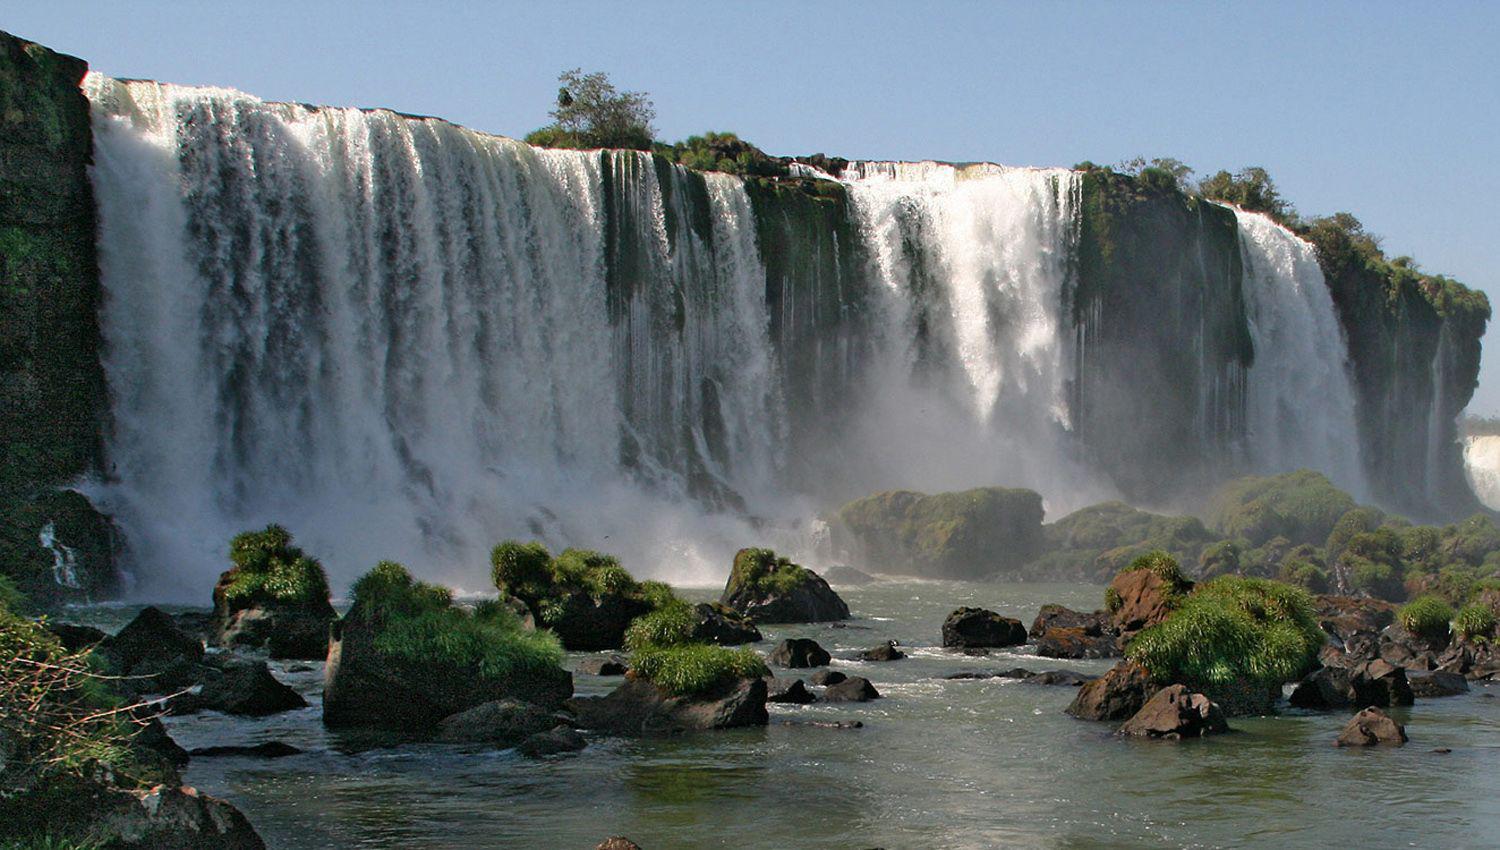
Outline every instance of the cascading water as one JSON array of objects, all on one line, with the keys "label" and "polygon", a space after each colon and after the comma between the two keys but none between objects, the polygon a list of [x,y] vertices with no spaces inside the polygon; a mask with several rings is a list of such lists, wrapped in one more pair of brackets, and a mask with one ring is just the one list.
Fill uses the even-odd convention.
[{"label": "cascading water", "polygon": [[[1051,515],[1116,494],[1078,423],[1082,381],[1127,383],[1093,399],[1095,412],[1117,410],[1121,398],[1193,388],[1192,439],[1218,439],[1224,397],[1239,399],[1241,367],[1209,360],[1207,313],[1239,301],[1202,295],[1212,281],[1238,280],[1238,263],[1185,262],[1155,298],[1200,293],[1147,343],[1190,353],[1137,386],[1128,369],[1084,375],[1131,348],[1128,330],[1105,321],[1097,285],[1083,314],[1075,315],[1083,181],[1070,170],[856,162],[835,196],[689,171],[641,153],[540,150],[434,119],[261,101],[233,91],[91,77],[106,353],[113,405],[109,479],[92,492],[125,529],[142,594],[200,600],[220,568],[229,535],[270,521],[282,522],[329,567],[336,588],[384,557],[470,590],[486,584],[485,551],[498,539],[517,536],[611,551],[637,574],[685,582],[721,580],[734,548],[767,544],[806,557],[816,542],[815,512],[876,489],[1030,485],[1045,495]],[[1326,290],[1307,246],[1260,217],[1241,214],[1246,298],[1257,358],[1248,379],[1250,465],[1264,471],[1311,465],[1360,490],[1345,354]],[[1094,418],[1102,434],[1155,424]]]},{"label": "cascading water", "polygon": [[1359,454],[1355,399],[1347,364],[1347,345],[1313,247],[1264,215],[1236,209],[1244,261],[1244,295],[1256,360],[1248,375],[1246,435],[1250,464],[1257,472],[1272,473],[1305,468],[1319,470],[1340,486],[1363,498],[1368,490]]},{"label": "cascading water", "polygon": [[110,302],[104,321],[114,398],[113,484],[102,496],[126,528],[147,578],[210,582],[229,533],[268,521],[283,521],[344,580],[386,556],[474,587],[482,581],[485,550],[500,536],[527,534],[634,555],[633,569],[680,579],[709,578],[752,533],[742,521],[707,515],[682,496],[709,491],[755,496],[780,466],[775,418],[779,388],[767,341],[753,221],[743,187],[731,177],[657,170],[645,154],[542,151],[447,124],[377,112],[268,103],[235,92],[93,78],[101,264]]}]

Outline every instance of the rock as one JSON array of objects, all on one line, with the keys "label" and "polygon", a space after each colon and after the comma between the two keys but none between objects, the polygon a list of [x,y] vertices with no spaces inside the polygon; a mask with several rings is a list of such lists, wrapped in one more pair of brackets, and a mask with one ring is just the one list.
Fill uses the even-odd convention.
[{"label": "rock", "polygon": [[181,768],[187,765],[191,755],[173,740],[158,717],[149,715],[142,717],[137,715],[139,725],[132,741],[132,746],[152,752],[174,768]]},{"label": "rock", "polygon": [[190,637],[206,644],[212,639],[214,627],[214,616],[211,612],[195,611],[174,613],[173,618],[180,630]]},{"label": "rock", "polygon": [[148,790],[124,790],[97,783],[87,783],[70,789],[66,801],[59,807],[55,800],[48,814],[48,830],[56,835],[88,836],[88,846],[168,850],[262,850],[265,846],[243,814],[230,804],[186,786],[159,785]]},{"label": "rock", "polygon": [[587,742],[582,735],[566,725],[558,724],[548,731],[533,734],[523,740],[517,750],[528,758],[541,758],[562,753],[579,751],[585,748]]},{"label": "rock", "polygon": [[838,721],[834,722],[805,720],[783,720],[780,725],[787,726],[796,726],[812,728],[841,729],[860,729],[864,727],[863,721]]},{"label": "rock", "polygon": [[335,625],[324,677],[323,720],[327,726],[380,726],[409,729],[434,727],[445,718],[485,703],[512,697],[548,709],[556,708],[573,693],[572,674],[559,668],[541,670],[530,676],[499,679],[480,678],[469,668],[385,654],[376,647],[377,625],[358,612],[358,607]]},{"label": "rock", "polygon": [[1036,651],[1041,657],[1076,659],[1116,657],[1120,655],[1116,637],[1113,633],[1103,634],[1091,634],[1083,628],[1069,627],[1052,627],[1046,629],[1036,639]]},{"label": "rock", "polygon": [[567,702],[583,728],[625,735],[656,735],[682,732],[766,725],[769,718],[766,708],[767,687],[764,679],[744,679],[709,695],[679,697],[668,695],[646,679],[629,679],[614,691],[603,697],[575,698]]},{"label": "rock", "polygon": [[1414,697],[1421,698],[1434,698],[1458,695],[1470,691],[1468,683],[1464,676],[1454,673],[1439,670],[1416,672],[1407,674],[1407,679]]},{"label": "rock", "polygon": [[794,564],[766,549],[742,549],[736,554],[733,568],[720,602],[758,623],[797,623],[837,621],[848,619],[850,614],[847,604],[835,593],[824,579],[812,571]]},{"label": "rock", "polygon": [[1452,645],[1437,658],[1437,669],[1462,675],[1471,680],[1482,680],[1494,678],[1500,671],[1500,654],[1497,654],[1494,641],[1479,641],[1455,639]]},{"label": "rock", "polygon": [[691,636],[693,640],[728,646],[757,642],[763,639],[761,632],[750,619],[731,608],[720,603],[700,603],[693,607],[697,621]]},{"label": "rock", "polygon": [[1053,670],[1039,673],[1026,677],[1026,681],[1033,684],[1079,687],[1089,682],[1097,680],[1098,676],[1067,670]]},{"label": "rock", "polygon": [[860,554],[869,565],[884,572],[942,578],[972,579],[1015,569],[1040,554],[1044,545],[1042,499],[1033,490],[987,487],[932,495],[911,491],[885,491],[843,505],[830,525],[834,547]]},{"label": "rock", "polygon": [[194,757],[246,757],[272,759],[286,757],[303,753],[302,749],[280,741],[271,741],[253,745],[219,745],[194,749],[189,753]]},{"label": "rock", "polygon": [[1288,698],[1291,706],[1314,710],[1327,710],[1349,706],[1355,698],[1350,671],[1339,667],[1325,667],[1308,674],[1297,684]]},{"label": "rock", "polygon": [[45,629],[55,637],[67,652],[76,653],[93,647],[107,639],[108,635],[100,629],[84,625],[79,625],[47,621],[43,624]]},{"label": "rock", "polygon": [[1351,684],[1354,691],[1354,704],[1365,706],[1407,706],[1413,704],[1414,696],[1404,669],[1378,659],[1351,669]]},{"label": "rock", "polygon": [[170,616],[154,607],[147,607],[118,633],[102,642],[96,651],[106,661],[113,672],[121,676],[142,678],[129,683],[132,689],[143,693],[189,686],[194,678],[194,669],[205,653],[203,645],[184,634]]},{"label": "rock", "polygon": [[1113,625],[1123,638],[1164,620],[1173,611],[1172,602],[1176,595],[1173,585],[1148,569],[1136,569],[1119,572],[1111,582],[1107,594],[1119,602],[1113,609]]},{"label": "rock", "polygon": [[1039,637],[1050,628],[1078,628],[1094,634],[1098,634],[1113,627],[1112,617],[1105,611],[1079,612],[1058,604],[1045,604],[1039,611],[1028,633],[1031,638]]},{"label": "rock", "polygon": [[981,647],[964,647],[960,649],[961,654],[971,657],[986,657],[992,654],[989,649]]},{"label": "rock", "polygon": [[1123,720],[1135,715],[1159,689],[1152,681],[1146,670],[1135,662],[1123,661],[1105,673],[1102,677],[1083,684],[1075,698],[1065,711],[1078,719],[1106,721]]},{"label": "rock", "polygon": [[[45,480],[26,484],[27,495],[0,486],[0,551],[3,555],[3,572],[27,598],[43,609],[57,608],[69,602],[90,602],[110,598],[120,586],[116,563],[120,550],[118,531],[110,518],[99,511],[78,491],[40,486],[54,482],[58,476],[48,475]],[[15,171],[27,169],[6,136],[14,126],[0,119],[0,186],[10,187],[0,198],[0,208],[10,199],[18,200],[27,193],[15,191]],[[23,263],[15,259],[14,247],[0,246],[0,256],[10,261],[3,275],[10,293],[25,292],[28,265],[43,275],[57,274],[58,267],[49,263]],[[49,391],[33,384],[25,392],[8,391],[1,409],[8,414]],[[36,446],[54,446],[57,410],[29,418],[49,431],[36,433]],[[41,298],[44,291],[54,291],[60,281],[33,279],[30,292]],[[34,327],[24,334],[50,350],[55,337]],[[25,243],[37,241],[13,227],[6,232]],[[74,374],[55,383],[71,387],[67,392],[78,392]],[[20,315],[17,301],[7,301],[8,315]],[[7,445],[23,448],[12,441],[17,432],[6,429]],[[39,302],[34,309],[48,311],[58,306]],[[5,367],[8,388],[16,373]],[[79,315],[74,327],[81,329],[86,325]],[[78,299],[79,309],[93,299]],[[8,343],[17,341],[15,333],[5,337]],[[0,77],[0,89],[7,89],[7,81]],[[3,420],[12,424],[18,421],[6,416]],[[80,468],[62,478],[86,471]],[[52,246],[38,248],[51,254]],[[0,225],[11,224],[0,217]]]},{"label": "rock", "polygon": [[881,698],[881,695],[868,680],[862,677],[848,677],[843,681],[826,688],[823,695],[824,700],[830,702],[864,702]]},{"label": "rock", "polygon": [[962,607],[949,614],[942,626],[942,643],[944,647],[1004,647],[1024,644],[1027,637],[1025,627],[1017,620],[1004,617],[992,611],[971,607]]},{"label": "rock", "polygon": [[503,699],[485,703],[443,719],[438,726],[437,739],[447,743],[469,743],[505,747],[515,746],[532,735],[550,730],[558,722],[552,713],[540,707],[515,699]]},{"label": "rock", "polygon": [[870,584],[876,581],[874,577],[857,569],[843,565],[838,565],[825,570],[823,577],[833,586],[862,586]]},{"label": "rock", "polygon": [[1175,683],[1159,691],[1148,700],[1143,707],[1123,724],[1117,732],[1121,735],[1157,739],[1178,740],[1228,732],[1229,728],[1219,707],[1203,694],[1189,692],[1187,688]]},{"label": "rock", "polygon": [[811,684],[822,687],[837,684],[846,680],[847,676],[842,672],[835,670],[824,670],[814,673],[810,678]]},{"label": "rock", "polygon": [[285,672],[289,674],[296,674],[313,672],[315,668],[306,664],[293,664],[285,667]]},{"label": "rock", "polygon": [[642,850],[639,846],[629,839],[623,836],[613,836],[607,838],[598,845],[594,850]]},{"label": "rock", "polygon": [[628,669],[625,660],[619,656],[611,655],[612,656],[586,658],[580,661],[575,670],[579,674],[599,676],[624,676]]},{"label": "rock", "polygon": [[772,677],[765,677],[768,691],[766,698],[767,702],[793,704],[809,704],[815,702],[818,698],[808,690],[801,679],[790,679]]},{"label": "rock", "polygon": [[331,604],[326,576],[320,564],[293,544],[291,534],[283,527],[273,525],[233,537],[228,550],[233,566],[221,574],[213,592],[213,624],[209,644],[227,648],[264,648],[276,659],[322,660],[327,656],[330,626],[337,616]]},{"label": "rock", "polygon": [[804,638],[789,638],[781,641],[767,657],[768,664],[788,668],[804,668],[826,666],[831,660],[829,653],[813,640]]},{"label": "rock", "polygon": [[273,659],[323,660],[327,656],[329,626],[334,616],[330,605],[327,616],[322,613],[257,607],[242,609],[224,614],[217,620],[211,641],[212,645],[230,648],[265,648]]},{"label": "rock", "polygon": [[860,652],[857,659],[872,662],[886,662],[904,659],[908,656],[897,649],[894,641],[889,641],[882,645]]},{"label": "rock", "polygon": [[1383,745],[1402,746],[1409,740],[1402,725],[1398,723],[1383,711],[1375,707],[1368,707],[1358,713],[1348,722],[1333,744],[1338,747],[1355,746]]},{"label": "rock", "polygon": [[264,661],[231,658],[227,659],[214,659],[212,665],[205,665],[203,687],[196,696],[191,696],[190,703],[200,709],[219,711],[229,714],[252,716],[262,716],[306,707],[307,703],[297,692],[275,678]]},{"label": "rock", "polygon": [[1368,598],[1327,595],[1319,595],[1314,598],[1316,612],[1323,630],[1344,643],[1359,635],[1372,636],[1377,635],[1394,621],[1397,608],[1395,604],[1381,600]]}]

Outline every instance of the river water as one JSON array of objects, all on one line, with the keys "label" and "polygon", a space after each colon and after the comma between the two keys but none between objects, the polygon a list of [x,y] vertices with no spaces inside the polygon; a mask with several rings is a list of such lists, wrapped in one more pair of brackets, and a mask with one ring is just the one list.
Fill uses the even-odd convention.
[{"label": "river water", "polygon": [[[763,628],[768,642],[787,636],[813,637],[835,656],[832,667],[872,679],[884,698],[865,704],[772,705],[770,727],[649,740],[592,737],[583,752],[534,762],[512,752],[429,744],[371,747],[324,730],[318,717],[322,667],[289,674],[291,663],[273,662],[273,670],[309,697],[308,709],[252,720],[209,713],[167,720],[172,735],[186,748],[282,740],[307,751],[281,760],[196,757],[186,771],[187,782],[239,805],[272,848],[457,847],[589,848],[608,835],[625,834],[648,850],[709,847],[776,848],[1494,847],[1500,840],[1500,706],[1493,686],[1476,685],[1471,693],[1393,711],[1412,737],[1406,748],[1353,751],[1331,746],[1347,715],[1295,714],[1234,720],[1235,735],[1181,744],[1119,740],[1106,725],[1075,720],[1062,713],[1075,690],[1011,680],[949,681],[939,677],[960,670],[1015,667],[1103,672],[1112,662],[1043,660],[1020,649],[974,659],[939,648],[943,616],[959,605],[980,605],[1029,622],[1043,602],[1095,608],[1102,590],[1092,586],[901,581],[840,590],[857,616],[847,624]],[[894,663],[865,663],[839,658],[889,639],[899,640],[911,657]],[[578,676],[579,694],[605,693],[620,679]],[[864,728],[838,730],[785,722],[861,720]],[[683,595],[707,600],[715,591],[688,588]]]}]

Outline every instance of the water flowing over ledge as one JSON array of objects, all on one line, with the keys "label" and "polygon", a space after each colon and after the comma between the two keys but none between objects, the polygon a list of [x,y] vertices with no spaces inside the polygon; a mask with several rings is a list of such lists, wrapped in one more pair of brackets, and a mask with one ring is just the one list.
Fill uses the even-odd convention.
[{"label": "water flowing over ledge", "polygon": [[[280,520],[327,560],[337,583],[387,556],[463,586],[481,586],[487,546],[509,535],[618,551],[636,573],[692,582],[719,579],[734,548],[760,541],[805,554],[818,535],[805,519],[830,503],[884,487],[947,489],[996,483],[1037,488],[1056,512],[1132,490],[1163,461],[1126,437],[1159,424],[1119,412],[1187,400],[1189,437],[1177,448],[1216,470],[1276,471],[1310,464],[1363,493],[1344,340],[1310,247],[1261,216],[1237,213],[1242,267],[1188,257],[1180,286],[1199,307],[1167,300],[1170,344],[1193,364],[1180,374],[1124,355],[1146,331],[1124,327],[1081,273],[1082,177],[1071,170],[856,162],[826,194],[684,169],[643,153],[542,150],[433,119],[262,101],[238,92],[91,76],[108,378],[113,391],[112,482],[99,494],[126,530],[139,574],[153,592],[198,594],[213,581],[226,537],[250,525]],[[1237,308],[1254,352],[1222,354],[1212,323]]]}]

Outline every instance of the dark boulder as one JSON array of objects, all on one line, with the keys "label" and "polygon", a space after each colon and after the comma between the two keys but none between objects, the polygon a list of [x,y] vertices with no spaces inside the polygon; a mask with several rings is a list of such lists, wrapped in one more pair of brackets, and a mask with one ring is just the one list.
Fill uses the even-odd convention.
[{"label": "dark boulder", "polygon": [[1069,715],[1086,720],[1114,721],[1127,719],[1137,713],[1159,689],[1144,668],[1133,662],[1126,661],[1118,664],[1099,678],[1083,684],[1066,711]]},{"label": "dark boulder", "polygon": [[1464,676],[1454,673],[1439,670],[1408,673],[1407,679],[1414,696],[1418,698],[1433,698],[1453,696],[1468,692],[1470,688]]},{"label": "dark boulder", "polygon": [[878,699],[882,696],[868,680],[862,677],[848,677],[843,681],[826,688],[823,695],[824,700],[830,702],[863,702]]},{"label": "dark boulder", "polygon": [[1359,712],[1349,721],[1336,739],[1334,745],[1340,747],[1380,745],[1402,746],[1409,740],[1403,726],[1377,707],[1368,707]]},{"label": "dark boulder", "polygon": [[1052,670],[1038,673],[1026,678],[1027,682],[1032,684],[1075,687],[1079,687],[1089,682],[1094,681],[1100,677],[1071,670]]},{"label": "dark boulder", "polygon": [[1413,704],[1414,696],[1404,669],[1378,659],[1351,669],[1351,683],[1355,693],[1354,704],[1366,706],[1408,706]]},{"label": "dark boulder", "polygon": [[596,594],[574,589],[566,589],[562,594],[555,615],[547,617],[547,626],[557,634],[564,647],[571,651],[599,651],[623,648],[625,632],[633,620],[652,611],[650,603],[636,595],[617,593]]},{"label": "dark boulder", "polygon": [[858,660],[873,662],[888,662],[907,658],[906,654],[897,649],[895,642],[889,641],[884,644],[861,652],[857,656]]},{"label": "dark boulder", "polygon": [[553,713],[535,705],[514,699],[503,699],[485,703],[445,718],[439,723],[437,739],[443,742],[481,744],[499,747],[513,747],[532,735],[550,730],[558,722]]},{"label": "dark boulder", "polygon": [[144,706],[135,715],[137,726],[135,734],[131,741],[132,748],[153,754],[174,768],[182,768],[190,761],[190,754],[173,740],[158,717],[147,713],[153,710],[148,706]]},{"label": "dark boulder", "polygon": [[174,613],[173,618],[180,630],[185,634],[194,639],[207,644],[211,641],[214,633],[215,621],[213,612],[195,611]]},{"label": "dark boulder", "polygon": [[797,623],[837,621],[848,619],[850,614],[847,604],[836,594],[825,580],[812,571],[777,556],[768,549],[742,549],[736,554],[731,574],[719,602],[758,623]]},{"label": "dark boulder", "polygon": [[1500,676],[1500,653],[1496,652],[1495,643],[1490,641],[1479,641],[1458,639],[1437,659],[1439,670],[1459,674],[1470,680],[1487,680]]},{"label": "dark boulder", "polygon": [[718,603],[700,603],[693,607],[697,619],[691,636],[692,640],[728,646],[757,642],[764,638],[752,620],[724,604]]},{"label": "dark boulder", "polygon": [[1345,668],[1335,667],[1324,667],[1309,674],[1297,683],[1289,697],[1289,704],[1295,707],[1313,710],[1327,710],[1349,706],[1355,698],[1351,672]]},{"label": "dark boulder", "polygon": [[547,731],[535,733],[529,736],[519,745],[518,750],[521,754],[529,758],[539,758],[582,750],[586,745],[586,741],[580,733],[566,725],[560,724]]},{"label": "dark boulder", "polygon": [[942,625],[942,643],[944,647],[961,648],[1005,647],[1025,644],[1027,637],[1026,630],[1020,621],[1002,616],[992,611],[971,607],[962,607],[949,614]]},{"label": "dark boulder", "polygon": [[197,695],[183,695],[196,708],[246,716],[262,716],[306,707],[307,703],[296,691],[276,679],[264,661],[232,658],[215,658],[203,667],[203,686]]},{"label": "dark boulder", "polygon": [[121,789],[98,781],[82,781],[69,788],[65,797],[50,793],[45,825],[50,835],[77,837],[79,846],[165,850],[263,850],[265,845],[243,814],[228,802],[200,793],[192,787],[166,784],[143,790]]},{"label": "dark boulder", "polygon": [[790,704],[809,704],[816,701],[817,697],[805,687],[803,680],[772,677],[765,677],[768,691],[767,696],[767,702]]},{"label": "dark boulder", "polygon": [[219,745],[193,749],[190,754],[194,757],[242,757],[271,759],[287,757],[304,753],[302,749],[281,741],[271,741],[253,745]]},{"label": "dark boulder", "polygon": [[1077,628],[1096,634],[1113,629],[1112,617],[1105,611],[1084,612],[1076,611],[1057,604],[1045,604],[1039,611],[1028,633],[1031,638],[1039,637],[1050,628]]},{"label": "dark boulder", "polygon": [[829,653],[813,640],[804,638],[789,638],[781,641],[767,657],[768,664],[788,668],[804,668],[826,666],[831,660]]},{"label": "dark boulder", "polygon": [[706,695],[672,696],[645,679],[629,679],[610,694],[600,697],[571,699],[566,704],[575,714],[581,727],[624,735],[656,735],[683,732],[767,725],[769,717],[766,708],[767,687],[764,679],[744,679]]},{"label": "dark boulder", "polygon": [[136,692],[146,693],[183,688],[192,684],[196,675],[196,667],[205,654],[202,643],[184,634],[170,616],[154,607],[147,607],[117,634],[100,643],[95,653],[105,660],[112,673],[129,678],[121,684]]},{"label": "dark boulder", "polygon": [[625,660],[619,656],[609,656],[585,658],[579,662],[575,672],[586,675],[601,676],[616,676],[625,675],[628,669]]},{"label": "dark boulder", "polygon": [[73,653],[80,652],[98,645],[108,637],[106,633],[95,627],[47,621],[43,623],[45,629],[55,637],[66,651]]},{"label": "dark boulder", "polygon": [[1120,656],[1116,635],[1112,633],[1090,633],[1086,628],[1072,627],[1049,627],[1036,637],[1036,653],[1042,657],[1072,659],[1106,658]]},{"label": "dark boulder", "polygon": [[814,673],[810,678],[811,684],[822,687],[837,684],[846,680],[847,676],[842,672],[835,670],[824,670]]},{"label": "dark boulder", "polygon": [[1156,739],[1179,740],[1227,732],[1229,728],[1220,708],[1205,695],[1191,692],[1179,683],[1164,688],[1151,697],[1139,711],[1128,719],[1118,730],[1119,735]]}]

